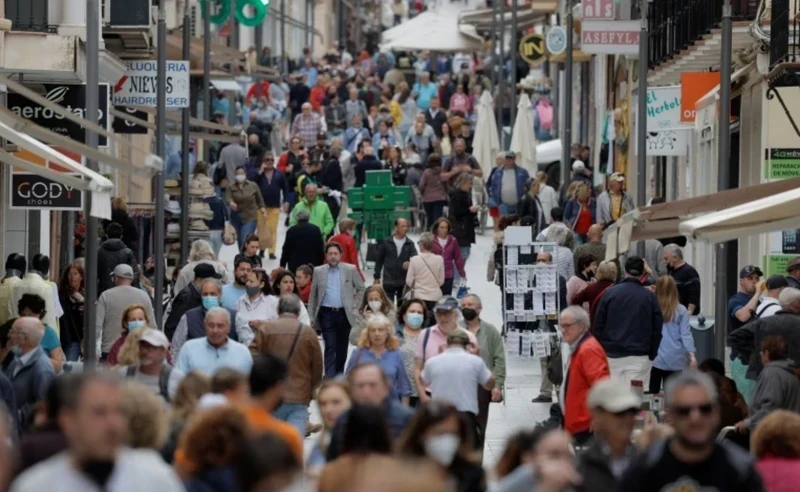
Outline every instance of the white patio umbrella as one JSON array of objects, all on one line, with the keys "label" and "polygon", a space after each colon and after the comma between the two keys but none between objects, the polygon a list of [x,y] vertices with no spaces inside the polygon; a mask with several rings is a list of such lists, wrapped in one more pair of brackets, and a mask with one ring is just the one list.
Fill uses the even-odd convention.
[{"label": "white patio umbrella", "polygon": [[[430,12],[426,12],[401,25],[383,32],[381,38],[380,51],[401,50],[428,50],[432,52],[471,52],[480,51],[483,47],[483,39],[472,25],[459,25],[457,16]],[[423,19],[418,21],[424,14],[429,14]]]},{"label": "white patio umbrella", "polygon": [[477,113],[477,120],[473,142],[473,155],[476,159],[481,167],[484,177],[488,178],[489,174],[494,166],[497,154],[500,150],[500,145],[494,111],[494,102],[493,98],[488,90],[484,90],[481,96],[476,109]]},{"label": "white patio umbrella", "polygon": [[518,154],[517,163],[532,175],[536,172],[537,168],[536,161],[536,143],[530,99],[527,94],[523,92],[520,97],[510,145],[510,150]]}]

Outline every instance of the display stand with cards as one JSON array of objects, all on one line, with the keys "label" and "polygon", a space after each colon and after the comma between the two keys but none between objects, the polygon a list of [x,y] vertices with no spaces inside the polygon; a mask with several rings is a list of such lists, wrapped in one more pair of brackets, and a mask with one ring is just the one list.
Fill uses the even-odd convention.
[{"label": "display stand with cards", "polygon": [[[550,325],[557,318],[561,308],[559,299],[560,285],[560,277],[558,273],[558,248],[556,243],[541,243],[532,241],[532,228],[523,226],[514,226],[506,228],[504,237],[503,298],[503,317],[505,328],[507,357],[538,358],[549,356],[551,352],[551,342],[557,342],[558,333],[550,331]],[[536,257],[541,252],[551,253],[552,259],[551,264],[537,263]]]}]

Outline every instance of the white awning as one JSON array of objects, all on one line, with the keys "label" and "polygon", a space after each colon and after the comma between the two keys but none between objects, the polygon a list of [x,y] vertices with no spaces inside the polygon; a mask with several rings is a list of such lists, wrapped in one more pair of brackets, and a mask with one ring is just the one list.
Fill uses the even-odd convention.
[{"label": "white awning", "polygon": [[[17,157],[0,148],[0,160],[8,164],[45,177],[52,180],[71,187],[93,193],[92,200],[91,215],[98,218],[105,219],[111,219],[111,194],[113,190],[113,183],[108,179],[35,139],[14,129],[0,121],[0,137],[14,143],[19,147],[37,155],[47,162],[51,162],[70,170],[69,174],[53,170],[44,166],[38,165]],[[70,173],[79,173],[84,179],[79,178]]]},{"label": "white awning", "polygon": [[793,189],[784,192],[704,215],[681,222],[679,228],[680,233],[694,239],[715,243],[731,240],[746,235],[777,231],[800,227],[800,215],[796,214],[800,206],[800,189]]},{"label": "white awning", "polygon": [[241,86],[237,82],[233,80],[219,79],[210,80],[212,86],[218,90],[238,93],[242,92]]}]

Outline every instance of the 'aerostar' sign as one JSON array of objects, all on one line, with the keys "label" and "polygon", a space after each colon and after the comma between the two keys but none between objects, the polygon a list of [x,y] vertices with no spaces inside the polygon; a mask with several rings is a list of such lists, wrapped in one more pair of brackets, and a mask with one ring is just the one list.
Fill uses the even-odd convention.
[{"label": "'aerostar' sign", "polygon": [[[157,107],[158,72],[156,60],[127,62],[127,71],[114,86],[113,104],[119,106],[140,106]],[[189,108],[190,88],[190,74],[189,61],[167,61],[166,66],[166,108]]]}]

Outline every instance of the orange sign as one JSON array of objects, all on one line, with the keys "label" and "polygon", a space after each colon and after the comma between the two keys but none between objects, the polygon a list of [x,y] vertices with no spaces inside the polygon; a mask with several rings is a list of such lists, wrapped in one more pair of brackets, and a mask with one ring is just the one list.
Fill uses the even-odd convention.
[{"label": "orange sign", "polygon": [[720,79],[720,72],[685,72],[681,74],[681,116],[680,121],[684,123],[694,123],[696,115],[696,102],[717,86],[719,85]]},{"label": "orange sign", "polygon": [[[73,170],[65,168],[53,162],[46,162],[45,159],[38,155],[24,149],[21,149],[13,154],[16,157],[22,160],[46,167],[59,172],[74,172]],[[77,162],[82,164],[82,156],[74,153],[64,148],[56,147],[52,147],[52,149]],[[15,171],[25,171],[15,168]]]}]

